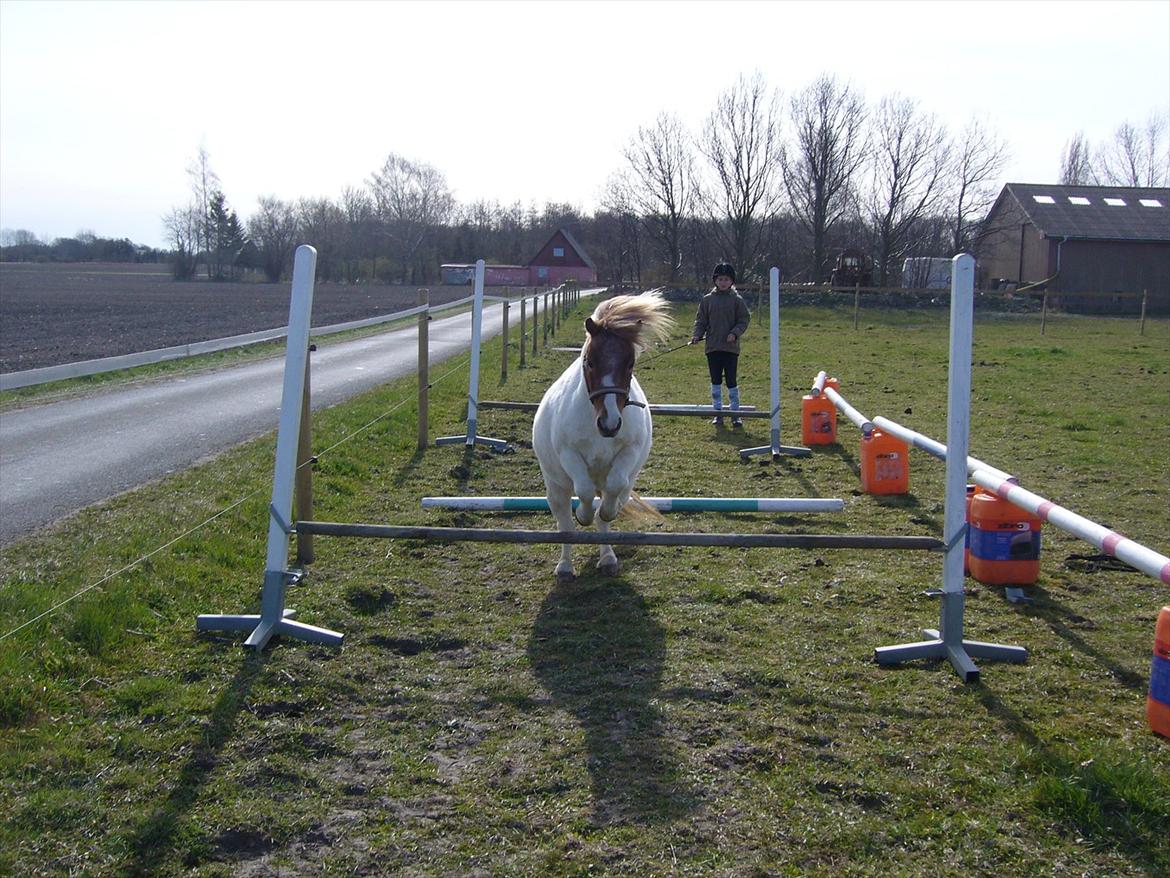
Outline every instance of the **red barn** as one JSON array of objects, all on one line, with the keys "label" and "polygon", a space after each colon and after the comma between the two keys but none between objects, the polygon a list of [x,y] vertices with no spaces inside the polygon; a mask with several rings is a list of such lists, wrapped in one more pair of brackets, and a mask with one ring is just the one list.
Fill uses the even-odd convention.
[{"label": "red barn", "polygon": [[[485,264],[485,285],[556,286],[568,280],[575,280],[584,284],[595,284],[597,279],[596,267],[584,250],[567,229],[562,228],[553,234],[526,266],[499,265]],[[468,284],[474,280],[474,264],[442,264],[441,269],[441,279],[444,284]]]}]

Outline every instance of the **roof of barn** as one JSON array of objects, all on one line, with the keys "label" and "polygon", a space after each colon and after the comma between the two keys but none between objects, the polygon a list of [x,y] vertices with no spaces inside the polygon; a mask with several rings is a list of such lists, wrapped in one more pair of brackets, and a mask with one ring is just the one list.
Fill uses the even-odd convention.
[{"label": "roof of barn", "polygon": [[1005,185],[989,215],[994,215],[1001,202],[1010,195],[1033,224],[1045,237],[1108,241],[1151,242],[1170,242],[1170,188],[1150,188],[1009,183]]}]

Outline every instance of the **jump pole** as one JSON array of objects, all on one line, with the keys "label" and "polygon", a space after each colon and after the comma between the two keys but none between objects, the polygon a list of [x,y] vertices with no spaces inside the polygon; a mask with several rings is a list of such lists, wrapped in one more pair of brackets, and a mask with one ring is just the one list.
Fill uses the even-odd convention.
[{"label": "jump pole", "polygon": [[780,379],[779,368],[780,360],[779,337],[779,267],[771,267],[770,272],[770,333],[771,437],[770,445],[741,449],[740,454],[742,459],[759,454],[771,454],[773,461],[778,461],[783,454],[795,456],[810,456],[811,449],[801,446],[785,446],[780,444]]},{"label": "jump pole", "polygon": [[[972,481],[1003,499],[1078,538],[1092,544],[1103,552],[1164,583],[1170,584],[1170,558],[1020,486],[1017,478],[968,455],[967,472]],[[943,460],[947,460],[947,446],[885,418],[879,417],[873,419],[878,428],[895,434],[918,447]]]},{"label": "jump pole", "polygon": [[444,543],[473,542],[536,544],[540,543],[606,545],[721,547],[736,548],[777,548],[876,549],[940,551],[943,543],[935,537],[892,535],[726,533],[721,534],[656,532],[543,531],[511,529],[431,527],[303,521],[297,523],[297,531],[324,536],[361,538],[410,539]]},{"label": "jump pole", "polygon": [[293,621],[294,610],[284,608],[286,586],[299,580],[302,573],[288,570],[289,537],[293,532],[293,489],[297,465],[297,453],[304,393],[316,259],[316,249],[303,244],[295,252],[283,385],[269,521],[266,568],[261,597],[260,615],[230,615],[204,614],[197,617],[196,630],[252,631],[244,643],[261,651],[274,635],[284,635],[311,642],[339,646],[344,636],[337,632]]},{"label": "jump pole", "polygon": [[498,451],[508,451],[512,447],[504,440],[478,436],[476,432],[478,404],[480,351],[484,294],[484,285],[485,263],[481,258],[475,264],[470,363],[467,423],[467,430],[465,436],[450,436],[436,438],[436,445],[464,444],[469,448],[481,443]]},{"label": "jump pole", "polygon": [[[844,500],[832,498],[702,498],[640,497],[643,501],[661,512],[713,512],[804,513],[841,512],[844,508]],[[549,512],[549,504],[545,496],[463,496],[459,497],[423,497],[420,504],[424,507],[484,511],[516,512]],[[581,501],[573,496],[572,504],[575,509]],[[600,498],[594,498],[594,505],[599,506]]]},{"label": "jump pole", "polygon": [[923,630],[929,640],[875,648],[875,660],[880,664],[897,664],[911,660],[947,658],[963,682],[978,682],[980,672],[972,658],[1025,662],[1028,652],[1022,647],[966,640],[963,635],[965,597],[964,590],[964,538],[966,534],[966,467],[969,433],[975,261],[970,254],[958,254],[952,261],[947,430],[947,446],[951,451],[946,460],[946,487],[943,534],[944,540],[943,580],[939,628]]},{"label": "jump pole", "polygon": [[[652,414],[664,416],[683,416],[710,417],[715,410],[713,406],[705,405],[659,404],[650,404],[646,407]],[[480,409],[497,409],[534,412],[538,409],[539,404],[535,402],[519,402],[486,400],[479,403]],[[757,411],[754,406],[747,406],[738,410],[739,417],[757,418],[767,418],[771,417],[770,413]],[[725,413],[729,410],[721,410]]]}]

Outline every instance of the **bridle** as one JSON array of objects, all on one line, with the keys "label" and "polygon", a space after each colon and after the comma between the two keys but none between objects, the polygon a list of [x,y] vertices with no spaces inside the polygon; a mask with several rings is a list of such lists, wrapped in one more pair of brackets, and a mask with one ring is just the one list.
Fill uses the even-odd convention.
[{"label": "bridle", "polygon": [[[625,397],[625,406],[632,406],[642,408],[646,408],[646,403],[630,399],[630,390],[629,386],[624,387],[610,386],[598,388],[588,392],[588,398],[591,403],[598,397],[610,394],[614,394]],[[583,347],[581,360],[583,375],[587,387],[588,382],[586,371],[586,359]]]}]

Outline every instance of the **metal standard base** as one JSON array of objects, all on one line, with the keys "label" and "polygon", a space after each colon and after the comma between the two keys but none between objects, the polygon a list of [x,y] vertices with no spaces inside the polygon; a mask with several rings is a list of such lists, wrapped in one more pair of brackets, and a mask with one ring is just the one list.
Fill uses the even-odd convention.
[{"label": "metal standard base", "polygon": [[879,664],[895,664],[918,659],[949,659],[956,672],[964,682],[978,682],[980,671],[971,657],[1020,663],[1027,661],[1027,648],[967,640],[949,646],[942,638],[938,629],[924,629],[923,633],[931,640],[875,648],[874,659]]},{"label": "metal standard base", "polygon": [[294,621],[290,618],[295,616],[296,611],[292,609],[284,609],[280,621],[262,621],[262,615],[234,615],[202,614],[197,617],[197,630],[204,631],[220,630],[225,631],[240,631],[253,629],[244,645],[262,650],[273,636],[283,635],[310,642],[334,646],[340,646],[345,635],[330,630]]},{"label": "metal standard base", "polygon": [[437,438],[434,443],[438,446],[464,444],[470,447],[476,444],[481,444],[500,452],[509,452],[515,449],[507,441],[488,437],[476,436],[450,436]]}]

